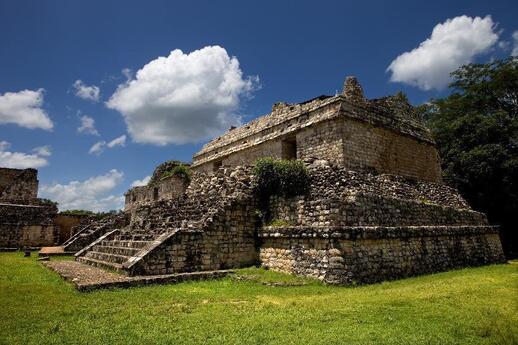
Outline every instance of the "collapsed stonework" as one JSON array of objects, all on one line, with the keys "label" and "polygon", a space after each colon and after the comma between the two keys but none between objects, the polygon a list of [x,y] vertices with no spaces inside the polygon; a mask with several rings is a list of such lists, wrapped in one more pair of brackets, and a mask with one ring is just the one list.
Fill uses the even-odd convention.
[{"label": "collapsed stonework", "polygon": [[[347,78],[342,95],[324,96],[298,104],[277,103],[270,114],[230,131],[204,146],[193,158],[190,178],[163,174],[173,167],[167,164],[158,167],[149,185],[127,192],[125,219],[94,225],[77,232],[90,242],[76,254],[76,260],[87,264],[114,269],[129,275],[150,275],[222,269],[258,264],[272,269],[319,279],[329,283],[343,284],[372,282],[462,267],[504,262],[497,228],[489,225],[484,214],[472,210],[457,191],[442,184],[438,153],[431,135],[402,95],[367,101],[356,79]],[[306,194],[291,198],[271,197],[269,211],[277,227],[262,223],[257,214],[258,201],[254,193],[257,182],[250,167],[256,159],[267,156],[303,160],[308,170],[310,184]]]},{"label": "collapsed stonework", "polygon": [[55,204],[47,200],[37,198],[38,183],[37,176],[37,170],[33,169],[20,169],[0,168],[0,248],[20,248],[24,246],[35,247],[55,245],[59,242],[59,227],[55,226],[54,222],[57,212],[57,208]]},{"label": "collapsed stonework", "polygon": [[156,201],[163,200],[167,200],[184,195],[188,182],[185,178],[170,173],[175,167],[182,166],[188,167],[189,164],[176,161],[169,161],[159,165],[155,170],[148,184],[144,186],[140,186],[134,187],[127,191],[125,195],[125,210],[130,211],[134,209],[139,205],[147,204]]}]

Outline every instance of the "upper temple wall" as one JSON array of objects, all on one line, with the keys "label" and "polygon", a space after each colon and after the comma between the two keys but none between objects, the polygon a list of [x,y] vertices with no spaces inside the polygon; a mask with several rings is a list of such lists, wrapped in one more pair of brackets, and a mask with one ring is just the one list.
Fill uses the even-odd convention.
[{"label": "upper temple wall", "polygon": [[258,158],[269,156],[287,159],[299,159],[310,162],[316,160],[325,159],[352,169],[361,169],[370,168],[382,173],[390,173],[436,182],[441,181],[441,174],[439,156],[433,140],[429,132],[415,113],[413,107],[400,95],[371,100],[366,100],[363,95],[363,91],[355,78],[347,78],[343,93],[334,97],[324,96],[298,104],[276,103],[270,114],[259,118],[229,132],[205,145],[193,158],[192,168],[196,170],[211,171],[223,166],[250,165]]},{"label": "upper temple wall", "polygon": [[37,174],[37,170],[33,169],[22,169],[0,168],[0,201],[26,201],[38,198],[37,197],[38,183]]}]

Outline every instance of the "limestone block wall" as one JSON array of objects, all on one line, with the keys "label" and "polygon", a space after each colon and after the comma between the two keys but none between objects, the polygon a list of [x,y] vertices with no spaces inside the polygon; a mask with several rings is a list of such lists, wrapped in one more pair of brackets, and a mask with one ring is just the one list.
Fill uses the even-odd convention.
[{"label": "limestone block wall", "polygon": [[[307,126],[302,126],[296,130],[287,124],[285,125],[292,130],[279,130],[288,133],[283,136],[278,135],[275,139],[262,142],[256,145],[230,151],[228,155],[222,156],[219,159],[196,165],[196,170],[209,172],[220,166],[234,167],[240,165],[252,165],[258,158],[270,156],[280,158],[295,158],[308,162],[319,160],[326,160],[353,170],[372,169],[380,173],[388,173],[412,177],[424,180],[437,182],[441,181],[441,172],[438,152],[436,148],[431,142],[419,140],[409,135],[403,135],[395,131],[343,116],[320,121]],[[283,149],[283,141],[293,140],[296,147],[296,157],[287,157]]]},{"label": "limestone block wall", "polygon": [[56,205],[35,206],[37,205],[22,205],[0,204],[0,247],[5,248],[19,248],[25,246],[37,247],[53,245],[59,243],[59,227],[54,225],[53,220],[57,212]]},{"label": "limestone block wall", "polygon": [[418,226],[414,227],[331,227],[325,228],[305,227],[265,228],[260,231],[259,236],[262,240],[260,251],[260,259],[263,266],[275,270],[314,278],[334,284],[369,283],[443,271],[459,267],[466,267],[505,262],[497,228],[489,226]]},{"label": "limestone block wall", "polygon": [[162,179],[156,183],[150,185],[135,187],[129,190],[125,195],[125,210],[129,211],[134,209],[140,205],[146,204],[162,200],[168,200],[179,197],[183,195],[189,183],[183,178],[175,176],[171,176]]},{"label": "limestone block wall", "polygon": [[441,181],[441,175],[439,155],[435,146],[429,142],[421,141],[409,136],[403,135],[392,130],[351,119],[344,118],[342,136],[344,165],[350,169],[372,168],[381,173],[388,173],[412,177],[435,182]]},{"label": "limestone block wall", "polygon": [[[258,145],[232,154],[222,159],[221,163],[223,167],[233,167],[241,165],[251,165],[256,160],[260,158],[269,156],[274,157],[282,157],[282,140],[273,140]],[[208,171],[212,171],[214,166],[210,164],[203,165]]]},{"label": "limestone block wall", "polygon": [[343,122],[340,118],[335,120],[322,122],[303,129],[296,134],[297,158],[304,161],[323,160],[331,161],[335,164],[342,165],[347,161],[348,157],[344,156],[343,144]]},{"label": "limestone block wall", "polygon": [[271,207],[272,219],[283,220],[293,225],[332,226],[374,226],[378,225],[389,226],[430,225],[488,225],[485,214],[468,209],[459,209],[454,207],[428,203],[429,202],[396,198],[361,192],[357,193],[352,192],[328,199],[324,198],[307,200],[303,197],[299,197],[287,199],[283,198],[272,198]]}]

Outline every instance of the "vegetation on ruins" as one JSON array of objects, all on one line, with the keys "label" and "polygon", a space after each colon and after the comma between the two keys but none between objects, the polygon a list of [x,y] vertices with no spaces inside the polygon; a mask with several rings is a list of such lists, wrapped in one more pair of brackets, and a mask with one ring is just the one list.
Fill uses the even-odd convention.
[{"label": "vegetation on ruins", "polygon": [[[172,171],[178,166],[183,166],[183,168],[179,168],[176,172],[180,175],[187,177],[185,178],[190,178],[189,167],[185,164],[180,161],[176,160],[170,160],[165,162],[164,162],[157,166],[154,171],[152,176],[148,184],[148,185],[152,185],[158,183],[162,179],[173,175]],[[185,171],[186,174],[182,175]]]},{"label": "vegetation on ruins", "polygon": [[307,169],[301,161],[295,160],[288,160],[278,159],[270,157],[266,157],[257,160],[254,165],[253,173],[257,178],[257,183],[256,190],[258,194],[263,197],[269,197],[274,195],[287,197],[291,197],[305,194],[309,186],[309,179]]},{"label": "vegetation on ruins", "polygon": [[179,163],[179,164],[175,166],[161,175],[161,179],[165,179],[172,176],[175,176],[183,178],[187,181],[190,181],[191,176],[191,172],[188,166],[181,163]]},{"label": "vegetation on ruins", "polygon": [[34,254],[29,258],[23,258],[23,253],[0,253],[0,308],[4,314],[0,327],[0,343],[13,344],[266,344],[488,344],[510,345],[518,343],[518,315],[516,307],[518,262],[459,270],[372,285],[352,287],[327,286],[315,281],[255,268],[236,270],[237,276],[218,280],[189,282],[172,285],[162,285],[125,289],[102,290],[81,294],[55,273],[41,266]]},{"label": "vegetation on ruins", "polygon": [[291,197],[304,194],[308,191],[309,185],[309,177],[307,169],[302,161],[294,160],[286,160],[270,157],[266,157],[257,160],[254,165],[253,169],[253,173],[256,177],[255,193],[258,199],[259,205],[263,220],[269,221],[270,215],[268,214],[270,198],[274,196]]},{"label": "vegetation on ruins", "polygon": [[463,195],[474,208],[487,214],[491,223],[502,224],[503,245],[508,255],[514,256],[518,255],[518,232],[515,227],[515,214],[518,207],[518,57],[511,57],[506,59],[485,64],[470,64],[462,67],[452,74],[454,80],[450,86],[453,90],[452,94],[445,98],[432,100],[430,104],[420,107],[438,144],[442,160],[442,166],[445,181],[458,188]]}]

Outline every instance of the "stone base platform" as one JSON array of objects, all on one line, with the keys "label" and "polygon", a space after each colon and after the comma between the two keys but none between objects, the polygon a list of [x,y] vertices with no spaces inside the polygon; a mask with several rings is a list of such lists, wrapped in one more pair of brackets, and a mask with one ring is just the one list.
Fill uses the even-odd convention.
[{"label": "stone base platform", "polygon": [[54,246],[52,247],[42,247],[38,254],[40,256],[57,256],[70,255],[74,255],[74,252],[69,252],[65,251],[63,246]]},{"label": "stone base platform", "polygon": [[108,271],[99,268],[73,261],[48,261],[41,263],[56,272],[66,280],[72,282],[77,290],[84,292],[104,288],[124,288],[156,284],[168,284],[194,280],[214,279],[221,278],[233,272],[232,270],[206,271],[202,272],[182,273],[161,275],[145,276],[135,276],[131,277]]}]

